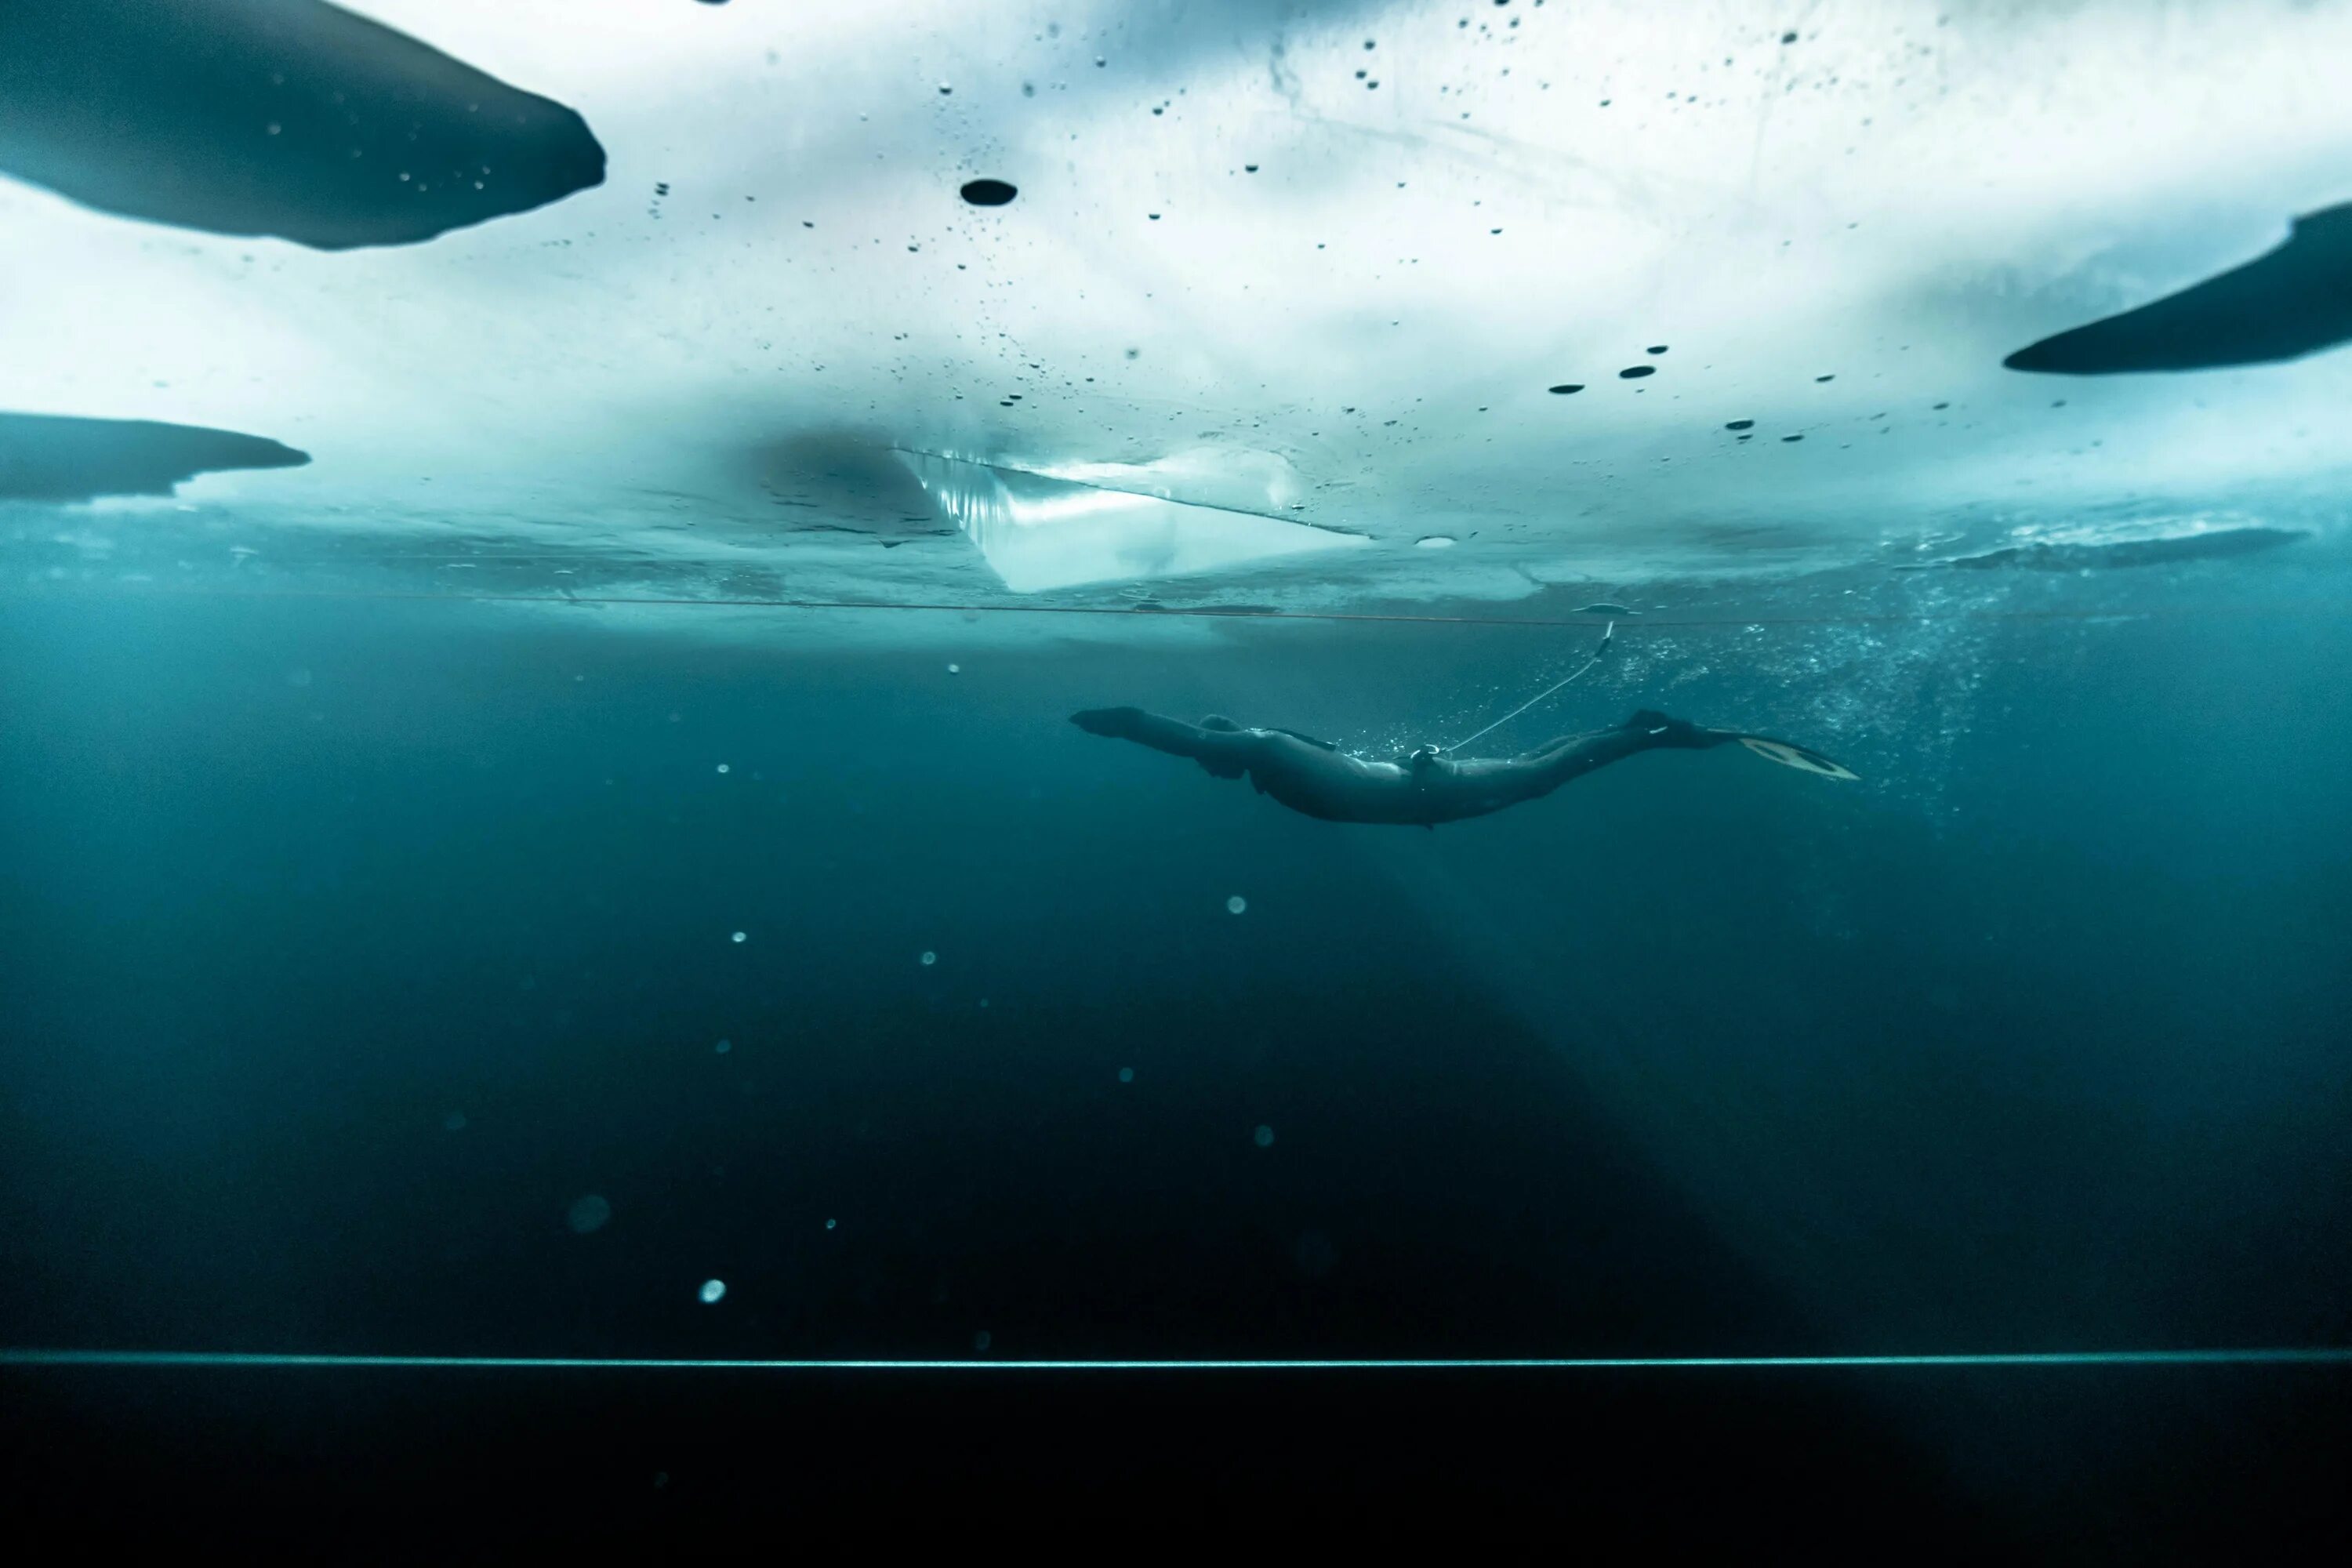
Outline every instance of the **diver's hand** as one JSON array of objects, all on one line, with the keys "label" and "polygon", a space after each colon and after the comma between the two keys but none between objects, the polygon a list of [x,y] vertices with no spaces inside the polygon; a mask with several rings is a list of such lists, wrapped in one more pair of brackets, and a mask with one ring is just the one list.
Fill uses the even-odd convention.
[{"label": "diver's hand", "polygon": [[1143,711],[1133,706],[1081,710],[1071,716],[1071,722],[1091,734],[1126,738],[1134,734],[1137,721],[1143,717]]}]

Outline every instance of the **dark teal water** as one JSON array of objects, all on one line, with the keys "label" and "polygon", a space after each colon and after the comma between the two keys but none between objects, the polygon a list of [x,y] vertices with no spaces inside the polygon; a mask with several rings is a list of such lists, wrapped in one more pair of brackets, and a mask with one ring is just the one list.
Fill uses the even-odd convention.
[{"label": "dark teal water", "polygon": [[[1649,704],[1816,743],[1866,776],[1838,786],[1731,752],[1645,754],[1506,816],[1427,833],[1317,824],[1181,763],[1080,734],[1068,711],[1123,700],[1371,739],[1451,732],[1580,659],[1584,635],[1507,628],[1223,625],[1198,637],[940,633],[911,650],[845,619],[837,636],[537,619],[503,605],[18,597],[0,616],[8,720],[0,730],[0,1340],[16,1346],[561,1356],[1003,1357],[1546,1356],[2086,1351],[2351,1343],[2352,837],[2340,805],[2352,747],[2352,622],[2307,605],[2246,619],[1981,619],[1938,660],[1924,629],[1738,628],[1629,629],[1633,656],[1530,719],[1519,745]],[[2183,1461],[2178,1391],[2062,1398],[1991,1380],[1954,1392],[1846,1384],[1806,1416],[1852,1464],[1884,1450],[1989,1508],[2061,1508],[2091,1440],[2140,1488]],[[567,1215],[593,1194],[611,1217],[581,1235]],[[2209,1411],[2254,1395],[2204,1381]]]}]

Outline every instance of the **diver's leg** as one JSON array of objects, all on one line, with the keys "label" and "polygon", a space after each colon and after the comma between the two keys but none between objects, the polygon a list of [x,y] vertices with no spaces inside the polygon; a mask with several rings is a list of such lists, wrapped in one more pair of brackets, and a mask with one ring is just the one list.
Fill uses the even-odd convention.
[{"label": "diver's leg", "polygon": [[1643,751],[1664,748],[1705,749],[1738,739],[1733,732],[1709,730],[1644,709],[1613,729],[1558,739],[1538,751],[1513,760],[1508,768],[1521,780],[1528,799],[1540,796],[1590,773]]},{"label": "diver's leg", "polygon": [[1532,762],[1540,761],[1554,752],[1590,739],[1604,731],[1581,731],[1554,738],[1520,754],[1514,760]]}]

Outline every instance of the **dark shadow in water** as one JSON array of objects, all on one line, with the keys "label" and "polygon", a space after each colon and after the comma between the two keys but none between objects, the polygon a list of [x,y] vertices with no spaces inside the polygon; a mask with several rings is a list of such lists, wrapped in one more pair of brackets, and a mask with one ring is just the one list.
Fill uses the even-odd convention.
[{"label": "dark shadow in water", "polygon": [[2296,218],[2287,241],[2253,260],[2144,306],[2047,338],[2009,355],[2002,363],[2010,369],[2077,375],[2202,369],[2286,361],[2325,350],[2352,339],[2352,203]]},{"label": "dark shadow in water", "polygon": [[179,483],[205,472],[305,466],[310,456],[268,438],[219,429],[160,423],[0,413],[0,500],[85,501],[103,496],[170,495]]},{"label": "dark shadow in water", "polygon": [[0,64],[0,171],[105,212],[223,234],[278,236],[322,249],[424,241],[450,229],[537,207],[603,181],[604,153],[576,111],[513,88],[387,27],[313,0],[8,0]]},{"label": "dark shadow in water", "polygon": [[2305,531],[2248,527],[2168,538],[2121,541],[2104,543],[2035,543],[2006,547],[1978,554],[1931,563],[1937,566],[1974,569],[2017,568],[2069,571],[2089,568],[2113,568],[2176,563],[2187,561],[2244,555],[2268,550],[2308,537]]}]

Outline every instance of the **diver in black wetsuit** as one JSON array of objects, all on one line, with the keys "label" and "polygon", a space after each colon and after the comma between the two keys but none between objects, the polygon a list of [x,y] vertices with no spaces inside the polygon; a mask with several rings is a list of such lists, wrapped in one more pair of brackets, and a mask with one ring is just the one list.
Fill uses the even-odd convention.
[{"label": "diver in black wetsuit", "polygon": [[1084,710],[1070,721],[1088,732],[1128,740],[1167,753],[1192,758],[1215,777],[1249,777],[1256,789],[1296,811],[1328,821],[1427,826],[1486,815],[1545,795],[1580,776],[1639,752],[1658,748],[1703,749],[1736,742],[1771,761],[1834,779],[1858,776],[1823,755],[1789,742],[1696,725],[1645,709],[1613,729],[1562,737],[1514,757],[1451,759],[1428,746],[1395,761],[1370,761],[1339,752],[1328,743],[1285,730],[1244,728],[1229,719],[1212,715],[1197,726],[1131,707]]}]

